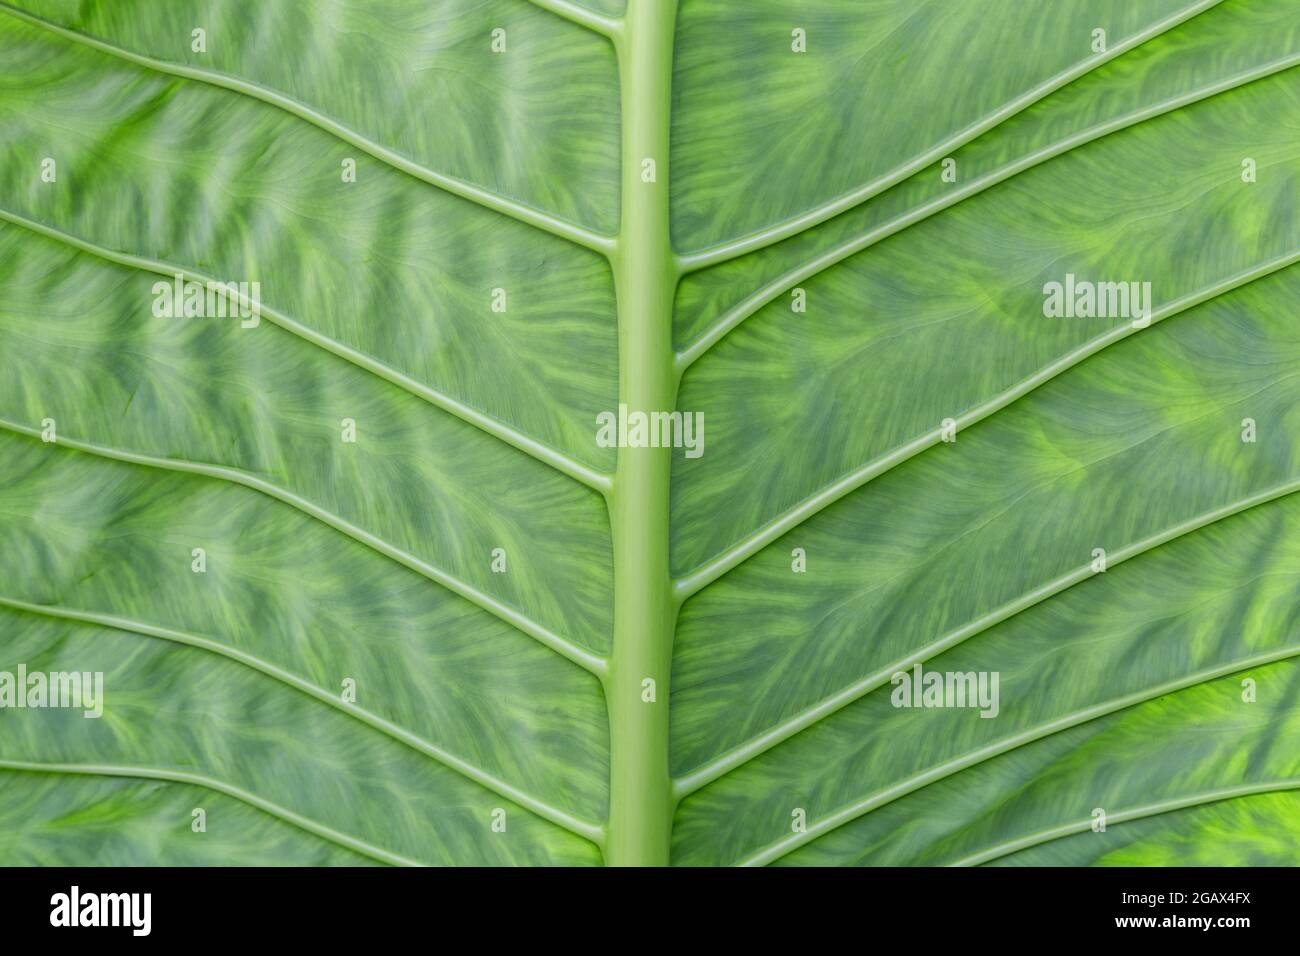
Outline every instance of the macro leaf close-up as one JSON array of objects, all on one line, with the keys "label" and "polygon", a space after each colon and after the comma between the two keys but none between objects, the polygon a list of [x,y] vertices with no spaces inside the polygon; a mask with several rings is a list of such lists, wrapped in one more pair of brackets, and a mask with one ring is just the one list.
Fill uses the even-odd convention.
[{"label": "macro leaf close-up", "polygon": [[0,17],[0,866],[1276,866],[1300,860],[1300,276],[1300,3],[1287,0],[6,0]]}]

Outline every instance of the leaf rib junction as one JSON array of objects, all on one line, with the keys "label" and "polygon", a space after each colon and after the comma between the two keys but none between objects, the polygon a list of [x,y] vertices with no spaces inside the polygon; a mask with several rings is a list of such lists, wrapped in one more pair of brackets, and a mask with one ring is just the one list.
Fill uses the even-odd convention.
[{"label": "leaf rib junction", "polygon": [[[892,675],[923,663],[1028,609],[1096,575],[1089,564],[1085,564],[952,631],[908,656],[848,686],[705,765],[674,780],[674,798],[679,801],[747,763],[889,682]],[[1300,478],[1205,513],[1108,553],[1108,566],[1113,567],[1209,525],[1300,491]]]},{"label": "leaf rib junction", "polygon": [[607,256],[614,250],[614,238],[461,179],[434,171],[390,149],[299,101],[253,82],[215,71],[179,64],[137,53],[54,23],[0,1],[0,11],[71,41],[151,70],[239,93],[280,109],[332,135],[391,167],[430,185],[542,231]]},{"label": "leaf rib junction", "polygon": [[1269,653],[1257,655],[1211,668],[1063,716],[934,767],[865,798],[844,806],[816,823],[810,823],[805,832],[794,834],[768,845],[739,862],[739,866],[757,866],[770,864],[821,836],[910,793],[962,771],[1050,735],[1178,691],[1253,668],[1300,656],[1300,645],[1292,645]]},{"label": "leaf rib junction", "polygon": [[[194,474],[242,486],[266,495],[313,518],[431,581],[442,586],[532,638],[597,677],[603,677],[608,665],[604,658],[562,637],[548,628],[470,584],[387,542],[370,532],[295,494],[240,469],[183,460],[157,457],[108,447],[60,436],[56,444],[84,453],[152,468]],[[0,428],[36,439],[40,439],[40,429],[0,418]]]},{"label": "leaf rib junction", "polygon": [[1204,87],[1094,126],[1040,149],[875,227],[855,238],[845,241],[783,274],[749,295],[722,314],[708,329],[675,356],[679,376],[733,330],[787,290],[883,240],[1043,163],[1099,139],[1167,113],[1249,84],[1300,65],[1300,54],[1293,54]]},{"label": "leaf rib junction", "polygon": [[[941,429],[936,428],[856,469],[767,523],[708,562],[674,581],[674,592],[679,605],[780,537],[871,480],[941,441]],[[955,418],[957,429],[962,430],[988,417],[1101,350],[1140,331],[1125,323],[1089,341],[1060,357],[1034,374]],[[1300,248],[1240,272],[1167,303],[1152,311],[1149,321],[1152,325],[1300,262]]]},{"label": "leaf rib junction", "polygon": [[46,763],[0,759],[0,770],[41,773],[120,777],[158,780],[201,787],[235,799],[321,838],[386,864],[400,866],[423,866],[419,862],[384,849],[310,819],[247,791],[212,777],[183,771],[104,764]]},{"label": "leaf rib junction", "polygon": [[[390,383],[544,463],[570,478],[603,495],[607,495],[613,483],[610,476],[596,470],[439,390],[433,388],[362,352],[321,334],[271,307],[258,302],[259,315],[288,332]],[[22,227],[110,262],[167,277],[179,274],[186,280],[211,285],[212,290],[238,306],[252,306],[242,295],[231,296],[226,285],[203,273],[164,262],[113,250],[0,208],[0,220]]]},{"label": "leaf rib junction", "polygon": [[535,6],[555,14],[569,21],[612,39],[621,35],[623,20],[619,18],[598,13],[570,0],[528,0]]},{"label": "leaf rib junction", "polygon": [[770,227],[691,253],[679,254],[678,262],[683,274],[701,270],[767,247],[805,231],[857,206],[941,159],[947,153],[964,145],[1059,89],[1110,61],[1217,5],[1224,0],[1199,0],[1187,7],[1151,25],[1101,53],[1084,60],[1038,84],[924,153],[917,155],[892,171],[844,195]]},{"label": "leaf rib junction", "polygon": [[0,595],[0,606],[35,614],[92,624],[201,649],[224,657],[265,675],[342,712],[398,742],[434,760],[465,778],[515,803],[542,818],[600,846],[603,842],[603,827],[569,813],[523,791],[402,727],[366,709],[350,703],[289,671],[246,652],[214,640],[186,632],[136,621],[118,616],[23,601]]}]

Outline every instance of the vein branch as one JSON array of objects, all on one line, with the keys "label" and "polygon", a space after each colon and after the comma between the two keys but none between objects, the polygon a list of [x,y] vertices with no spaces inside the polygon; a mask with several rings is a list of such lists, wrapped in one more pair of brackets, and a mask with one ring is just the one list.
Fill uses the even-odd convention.
[{"label": "vein branch", "polygon": [[609,476],[432,387],[358,350],[325,336],[264,303],[249,303],[240,295],[232,295],[226,285],[203,273],[161,261],[112,250],[1,208],[0,220],[22,227],[110,262],[167,277],[178,274],[187,280],[203,284],[234,303],[245,307],[255,304],[261,317],[300,338],[390,383],[546,464],[563,474],[604,495],[608,494],[613,482]]},{"label": "vein branch", "polygon": [[392,852],[332,828],[258,796],[248,791],[213,777],[184,771],[106,764],[46,763],[0,759],[0,769],[23,772],[121,777],[158,780],[201,787],[233,798],[325,840],[384,863],[399,866],[422,866],[419,862]]},{"label": "vein branch", "polygon": [[[81,452],[152,468],[194,474],[250,488],[291,507],[340,532],[367,547],[467,600],[598,677],[602,677],[606,669],[605,659],[566,639],[491,595],[296,494],[240,469],[170,458],[163,458],[118,449],[60,436],[56,444]],[[39,439],[41,430],[0,417],[0,428]]]},{"label": "vein branch", "polygon": [[731,307],[687,347],[677,354],[675,361],[680,375],[734,329],[787,290],[877,243],[1049,160],[1121,130],[1300,65],[1300,54],[1293,54],[1212,84],[1097,125],[1038,150],[881,224],[856,237],[846,240],[784,273]]},{"label": "vein branch", "polygon": [[535,6],[555,14],[569,21],[583,26],[592,31],[612,39],[621,35],[623,23],[621,18],[604,15],[570,0],[528,0]]},{"label": "vein branch", "polygon": [[344,701],[340,697],[276,665],[221,642],[178,630],[156,626],[122,617],[23,601],[0,595],[0,605],[29,613],[92,624],[201,649],[234,661],[328,705],[445,766],[465,778],[515,803],[554,824],[599,845],[603,834],[601,827],[558,808],[521,790],[371,711]]},{"label": "vein branch", "polygon": [[272,89],[220,72],[167,61],[135,52],[51,22],[5,3],[0,3],[0,11],[71,41],[152,70],[236,92],[276,107],[329,133],[391,167],[430,185],[547,233],[608,256],[615,247],[614,237],[603,234],[461,179],[437,172],[394,151],[305,104]]},{"label": "vein branch", "polygon": [[767,865],[820,837],[884,805],[969,768],[1051,735],[1157,698],[1242,671],[1300,656],[1300,645],[1292,645],[1272,652],[1234,661],[1060,717],[936,766],[881,791],[845,806],[808,827],[804,833],[794,833],[746,857],[738,865],[747,866]]},{"label": "vein branch", "polygon": [[679,255],[678,260],[683,273],[688,273],[711,267],[774,244],[811,228],[862,203],[925,168],[1064,86],[1138,46],[1218,4],[1224,0],[1200,0],[1114,45],[1107,50],[1082,61],[1038,84],[924,153],[917,155],[892,171],[842,196],[774,225],[696,252]]},{"label": "vein branch", "polygon": [[[806,729],[822,721],[871,692],[889,683],[892,675],[923,663],[1028,609],[1096,575],[1089,564],[1085,564],[1020,596],[948,633],[904,658],[843,688],[834,694],[674,781],[674,796],[680,800],[742,766]],[[1108,553],[1108,566],[1113,567],[1170,542],[1232,516],[1300,491],[1300,478],[1202,514]]]}]

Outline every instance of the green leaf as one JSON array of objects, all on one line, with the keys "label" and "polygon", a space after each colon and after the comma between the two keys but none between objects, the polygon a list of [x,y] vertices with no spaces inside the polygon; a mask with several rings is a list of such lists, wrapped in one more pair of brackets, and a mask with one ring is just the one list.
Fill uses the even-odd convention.
[{"label": "green leaf", "polygon": [[[594,0],[291,3],[21,0],[0,12],[0,777],[0,862],[14,864],[1260,865],[1294,860],[1300,771],[1300,171],[1300,25],[1290,0],[991,0],[987,2]],[[703,416],[699,446],[610,447],[596,426],[618,409]],[[1068,275],[1085,282],[1150,283],[1146,307],[1100,317],[1049,316],[1045,294]],[[13,688],[17,673],[102,675],[102,698],[53,707]],[[210,282],[258,284],[207,298],[220,317],[158,315],[165,290]],[[984,700],[924,700],[904,692],[921,674],[968,675]]]}]

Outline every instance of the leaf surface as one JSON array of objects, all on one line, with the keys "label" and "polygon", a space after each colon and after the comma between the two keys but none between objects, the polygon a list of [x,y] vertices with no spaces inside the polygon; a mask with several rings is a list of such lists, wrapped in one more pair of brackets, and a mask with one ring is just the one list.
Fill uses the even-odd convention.
[{"label": "leaf surface", "polygon": [[[512,0],[326,4],[26,0],[0,8],[0,672],[103,674],[103,716],[64,706],[0,709],[0,862],[18,864],[1266,865],[1294,860],[1300,779],[1300,266],[1300,24],[1292,0],[818,1]],[[703,414],[703,453],[598,441],[597,416],[620,408]],[[1064,279],[1149,284],[1146,315],[1050,316],[1044,292]],[[158,316],[159,287],[205,281],[257,283],[258,318]],[[977,706],[900,707],[898,674],[997,675],[998,698]]]}]

